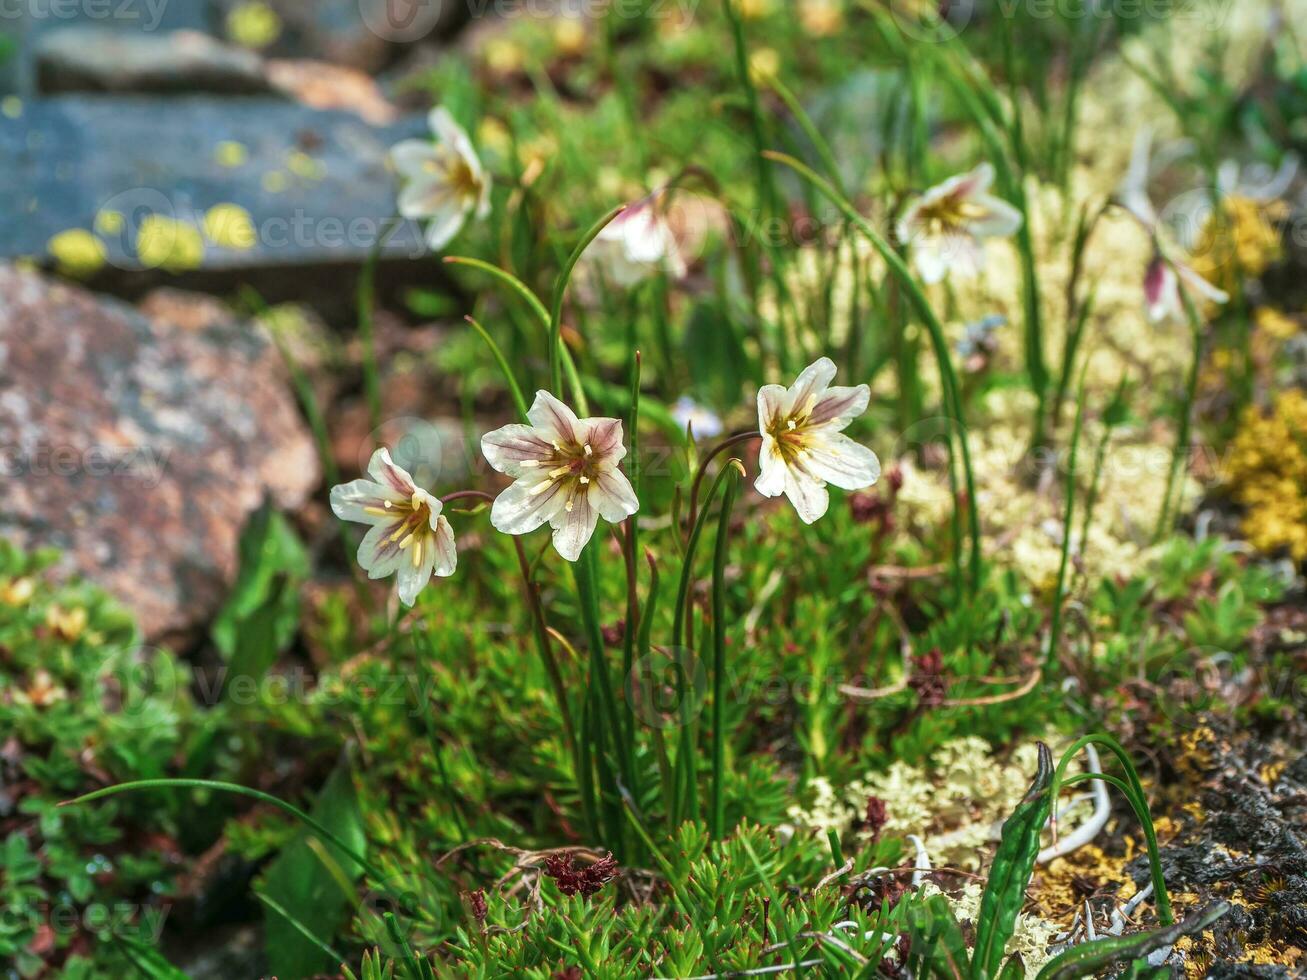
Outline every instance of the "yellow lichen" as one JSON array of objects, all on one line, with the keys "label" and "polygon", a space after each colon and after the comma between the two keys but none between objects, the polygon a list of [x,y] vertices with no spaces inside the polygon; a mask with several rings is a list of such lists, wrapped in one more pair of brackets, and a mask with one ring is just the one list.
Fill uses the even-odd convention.
[{"label": "yellow lichen", "polygon": [[208,240],[219,247],[242,250],[253,248],[258,240],[250,213],[238,205],[227,203],[217,205],[208,210],[204,218],[204,233]]},{"label": "yellow lichen", "polygon": [[87,278],[103,267],[107,258],[107,254],[104,244],[90,232],[83,229],[71,229],[54,235],[47,244],[47,250],[55,260],[58,270],[63,274],[77,278]]},{"label": "yellow lichen", "polygon": [[257,2],[241,3],[232,8],[227,17],[226,26],[228,37],[235,43],[248,48],[259,49],[267,47],[276,41],[282,32],[282,22],[278,15],[267,3]]},{"label": "yellow lichen", "polygon": [[219,142],[216,146],[214,152],[214,160],[221,166],[229,168],[239,167],[248,161],[249,154],[246,146],[238,142],[228,140]]},{"label": "yellow lichen", "polygon": [[1269,553],[1285,551],[1296,561],[1307,561],[1307,394],[1291,389],[1278,395],[1269,414],[1250,407],[1245,414],[1240,429],[1232,443],[1228,471],[1228,483],[1235,499],[1247,509],[1242,524],[1243,533],[1256,548]]},{"label": "yellow lichen", "polygon": [[137,258],[145,268],[161,268],[171,272],[180,272],[198,268],[202,265],[205,249],[203,239],[197,228],[163,215],[156,214],[148,216],[142,220],[137,239]]}]

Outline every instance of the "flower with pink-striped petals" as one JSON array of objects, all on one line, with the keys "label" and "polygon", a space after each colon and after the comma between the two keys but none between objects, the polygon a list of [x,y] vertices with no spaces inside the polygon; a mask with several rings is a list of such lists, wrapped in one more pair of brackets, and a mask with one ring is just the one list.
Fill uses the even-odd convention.
[{"label": "flower with pink-striped petals", "polygon": [[842,430],[867,409],[870,389],[865,384],[849,387],[831,385],[836,373],[836,365],[825,356],[806,368],[792,386],[764,385],[758,392],[758,417],[762,441],[759,476],[754,486],[763,496],[774,497],[785,493],[804,522],[811,524],[825,513],[829,504],[828,483],[849,491],[872,486],[880,478],[881,466],[875,453],[844,435]]},{"label": "flower with pink-striped petals", "polygon": [[399,599],[410,607],[433,575],[444,577],[454,574],[457,561],[455,541],[450,524],[442,514],[442,501],[416,485],[409,473],[393,461],[387,449],[381,448],[373,454],[368,467],[369,479],[359,479],[333,487],[330,492],[331,508],[339,519],[371,525],[359,547],[357,557],[360,565],[373,580],[396,574]]},{"label": "flower with pink-striped petals", "polygon": [[529,424],[509,424],[482,437],[482,451],[492,468],[511,477],[516,481],[496,498],[491,511],[491,524],[502,532],[515,535],[525,534],[548,522],[552,529],[555,548],[567,561],[576,561],[594,532],[599,516],[614,524],[637,512],[639,506],[631,484],[618,467],[626,453],[621,420],[609,418],[579,419],[570,408],[545,391],[538,391],[528,415]]}]

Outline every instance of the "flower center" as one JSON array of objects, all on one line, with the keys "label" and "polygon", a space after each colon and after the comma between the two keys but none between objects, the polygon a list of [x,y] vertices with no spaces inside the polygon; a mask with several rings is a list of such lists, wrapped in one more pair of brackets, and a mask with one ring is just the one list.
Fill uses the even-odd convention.
[{"label": "flower center", "polygon": [[531,494],[536,495],[547,492],[558,483],[565,494],[565,509],[570,513],[578,499],[588,494],[590,485],[599,473],[599,461],[590,444],[563,443],[554,445],[555,454],[547,460],[536,461],[529,464],[546,470],[545,478],[531,488]]},{"label": "flower center", "polygon": [[807,399],[788,414],[778,413],[771,421],[766,432],[773,438],[775,445],[783,460],[788,464],[795,462],[805,451],[809,423],[817,400],[815,395],[809,395]]},{"label": "flower center", "polygon": [[395,546],[402,550],[410,547],[414,567],[419,567],[422,562],[426,532],[430,527],[431,510],[428,498],[424,493],[416,491],[408,501],[400,502],[385,501],[382,508],[368,507],[371,513],[392,518],[391,530],[384,543],[388,546]]},{"label": "flower center", "polygon": [[984,211],[982,207],[963,195],[957,194],[950,194],[922,208],[918,214],[918,219],[932,234],[960,227],[968,221],[983,217]]}]

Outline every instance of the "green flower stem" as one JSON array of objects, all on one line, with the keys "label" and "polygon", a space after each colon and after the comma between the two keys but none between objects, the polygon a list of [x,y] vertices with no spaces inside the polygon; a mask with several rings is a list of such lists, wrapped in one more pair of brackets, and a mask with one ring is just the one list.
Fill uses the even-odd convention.
[{"label": "green flower stem", "polygon": [[[550,314],[536,294],[522,281],[510,273],[483,260],[460,256],[446,256],[443,261],[450,264],[462,265],[477,269],[490,275],[497,279],[526,301],[548,336],[552,336]],[[564,371],[576,402],[576,408],[581,415],[588,415],[588,407],[575,364],[570,352],[564,346],[559,353]]]},{"label": "green flower stem", "polygon": [[374,430],[381,425],[381,403],[379,373],[376,351],[374,323],[375,285],[376,270],[382,250],[403,223],[396,217],[391,219],[373,247],[360,273],[357,288],[357,310],[358,332],[362,342],[364,383],[370,426]]},{"label": "green flower stem", "polygon": [[1076,475],[1078,450],[1083,424],[1087,363],[1082,369],[1079,384],[1078,404],[1071,438],[1064,492],[1065,498],[1062,541],[1049,630],[1048,646],[1045,655],[1046,664],[1052,664],[1060,643],[1062,609],[1066,593],[1066,579],[1074,518],[1074,509],[1076,490]]},{"label": "green flower stem", "polygon": [[[694,772],[693,717],[690,708],[690,694],[685,685],[684,669],[677,672],[677,695],[679,711],[680,745],[677,753],[672,814],[673,826],[697,811],[697,780]],[[708,508],[729,471],[735,469],[743,476],[743,464],[737,459],[731,459],[720,471],[709,489],[704,510],[694,522],[687,543],[673,613],[672,649],[674,656],[679,656],[689,629],[690,608],[689,593],[693,575],[695,555],[706,520]]]},{"label": "green flower stem", "polygon": [[708,468],[708,464],[721,453],[730,448],[754,439],[761,439],[761,432],[755,430],[730,436],[713,448],[697,467],[692,483],[689,498],[688,511],[689,527],[694,528],[698,515],[698,502],[700,487]]},{"label": "green flower stem", "polygon": [[599,614],[595,553],[598,546],[592,541],[573,565],[573,575],[578,594],[581,616],[590,654],[591,680],[618,765],[624,787],[634,787],[634,753],[620,721],[611,676],[603,654],[604,646]]},{"label": "green flower stem", "polygon": [[132,781],[103,788],[60,803],[59,807],[77,806],[121,793],[160,788],[182,788],[203,789],[246,796],[277,807],[297,819],[326,843],[334,847],[361,867],[377,882],[384,881],[387,876],[359,852],[303,810],[270,794],[238,784],[202,779],[180,778],[161,778]]},{"label": "green flower stem", "polygon": [[728,474],[723,495],[714,550],[712,582],[713,640],[712,697],[712,776],[709,825],[712,837],[717,840],[724,839],[725,821],[723,789],[725,746],[726,737],[724,729],[725,663],[725,570],[731,513],[743,471],[728,465],[724,471]]},{"label": "green flower stem", "polygon": [[[978,588],[982,570],[981,537],[974,478],[957,382],[943,328],[920,287],[897,252],[836,189],[805,164],[790,156],[766,150],[765,158],[788,166],[818,189],[867,237],[903,288],[930,335],[944,392],[945,408],[957,428],[965,481],[967,511],[971,542],[970,577],[973,592]],[[955,509],[961,506],[955,495]]]},{"label": "green flower stem", "polygon": [[487,346],[500,369],[510,390],[515,406],[520,414],[525,418],[528,411],[528,404],[508,362],[499,346],[485,328],[473,317],[469,315],[464,318],[479,335]]},{"label": "green flower stem", "polygon": [[1191,330],[1193,341],[1193,355],[1187,380],[1184,398],[1179,410],[1179,423],[1161,506],[1154,532],[1154,542],[1158,542],[1173,524],[1172,508],[1179,506],[1179,501],[1173,501],[1182,464],[1189,447],[1194,403],[1203,354],[1202,324],[1194,303],[1185,288],[1173,263],[1168,259],[1172,274],[1177,278],[1179,291]]},{"label": "green flower stem", "polygon": [[[599,233],[614,219],[626,209],[626,205],[620,205],[609,212],[592,225],[583,236],[565,263],[555,283],[552,308],[549,323],[549,359],[552,390],[556,393],[561,391],[560,359],[565,352],[561,336],[562,307],[567,286],[573,271],[585,250]],[[578,413],[583,416],[589,413],[583,389],[573,366],[569,376],[569,382]]]},{"label": "green flower stem", "polygon": [[[531,616],[537,649],[554,693],[562,718],[569,750],[575,758],[578,744],[573,716],[571,712],[561,671],[548,636],[548,625],[538,592],[533,581],[530,563],[519,535],[510,535],[514,545],[525,595]],[[475,490],[453,492],[441,498],[442,505],[465,500],[474,500],[492,505],[495,498],[487,493]]]}]

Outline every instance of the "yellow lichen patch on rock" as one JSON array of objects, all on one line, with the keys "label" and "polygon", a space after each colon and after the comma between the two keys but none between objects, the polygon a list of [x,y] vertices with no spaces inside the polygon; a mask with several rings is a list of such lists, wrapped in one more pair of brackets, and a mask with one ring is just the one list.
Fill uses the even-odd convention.
[{"label": "yellow lichen patch on rock", "polygon": [[142,220],[137,239],[137,258],[145,268],[160,268],[172,272],[187,271],[201,267],[205,251],[203,239],[198,229],[165,215],[153,214]]},{"label": "yellow lichen patch on rock", "polygon": [[214,206],[204,216],[204,233],[209,242],[219,247],[241,250],[246,250],[254,247],[257,241],[255,227],[248,211],[236,204],[226,203]]},{"label": "yellow lichen patch on rock", "polygon": [[254,49],[262,49],[274,43],[282,33],[282,23],[278,14],[266,4],[255,0],[241,3],[231,9],[227,17],[226,26],[228,37],[237,44]]},{"label": "yellow lichen patch on rock", "polygon": [[77,278],[86,278],[98,271],[105,263],[107,256],[104,244],[90,232],[83,229],[71,229],[60,233],[51,238],[47,246],[48,251],[55,261],[58,269],[63,274]]}]

